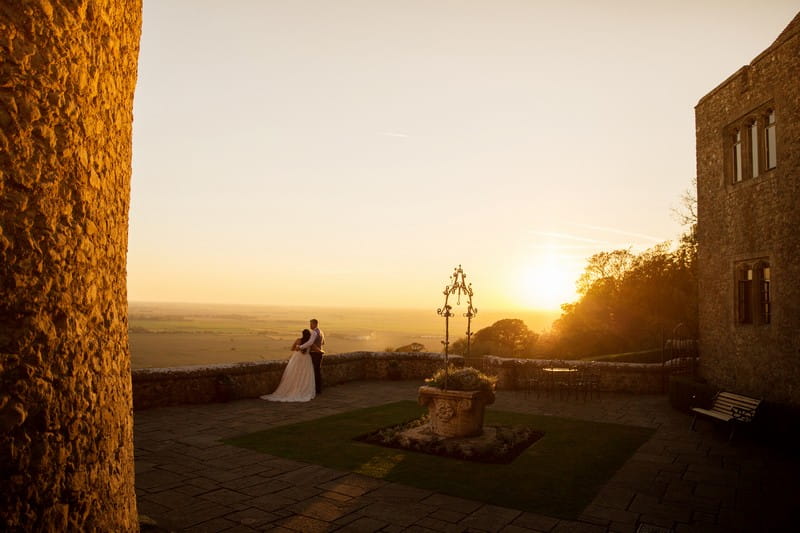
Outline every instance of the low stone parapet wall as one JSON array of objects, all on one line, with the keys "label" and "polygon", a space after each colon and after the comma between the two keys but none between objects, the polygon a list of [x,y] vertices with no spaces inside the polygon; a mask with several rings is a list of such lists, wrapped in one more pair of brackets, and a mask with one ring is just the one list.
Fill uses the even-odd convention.
[{"label": "low stone parapet wall", "polygon": [[[232,364],[141,369],[133,370],[133,397],[135,410],[172,405],[220,402],[246,398],[255,398],[272,392],[277,388],[288,360],[275,360]],[[490,356],[479,360],[470,359],[486,373],[498,377],[497,390],[511,390],[524,388],[526,375],[531,368],[575,366],[597,375],[599,379],[598,391],[656,394],[664,392],[664,371],[661,364],[646,364],[503,358]],[[327,355],[323,359],[323,378],[326,387],[357,380],[417,380],[421,382],[443,366],[444,356],[438,353],[357,352]],[[456,366],[464,366],[464,357],[450,356],[450,362]]]},{"label": "low stone parapet wall", "polygon": [[598,376],[599,380],[598,390],[608,392],[622,392],[640,394],[656,394],[665,392],[664,369],[660,363],[651,364],[580,361],[568,360],[522,359],[503,358],[490,356],[483,361],[483,372],[498,376],[498,389],[519,389],[524,388],[526,375],[534,368],[563,367],[575,367]]},{"label": "low stone parapet wall", "polygon": [[[288,360],[274,360],[231,364],[161,368],[135,369],[132,373],[134,408],[138,410],[171,405],[208,403],[258,397],[272,392],[277,388]],[[358,380],[417,379],[421,381],[443,366],[444,356],[439,353],[355,352],[326,355],[322,362],[323,383],[327,386]],[[463,366],[463,357],[450,355],[450,362],[458,366]]]}]

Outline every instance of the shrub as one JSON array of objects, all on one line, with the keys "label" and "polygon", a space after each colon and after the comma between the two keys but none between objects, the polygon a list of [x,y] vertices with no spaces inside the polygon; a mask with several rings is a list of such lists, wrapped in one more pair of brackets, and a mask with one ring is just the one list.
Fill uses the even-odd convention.
[{"label": "shrub", "polygon": [[[447,388],[451,390],[472,391],[485,391],[490,392],[494,391],[497,378],[487,375],[472,367],[457,368],[451,365],[447,371]],[[443,389],[445,385],[445,369],[439,369],[432,377],[425,380],[425,383],[429,386]]]},{"label": "shrub", "polygon": [[419,343],[413,342],[413,343],[401,346],[393,350],[396,352],[405,352],[416,353],[421,352],[425,350],[425,346]]}]

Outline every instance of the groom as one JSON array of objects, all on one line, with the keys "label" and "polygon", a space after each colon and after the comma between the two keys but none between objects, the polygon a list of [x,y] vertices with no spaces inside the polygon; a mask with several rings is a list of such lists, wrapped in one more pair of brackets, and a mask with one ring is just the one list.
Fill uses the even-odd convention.
[{"label": "groom", "polygon": [[298,349],[302,350],[309,349],[309,353],[311,357],[314,370],[316,393],[318,395],[322,392],[321,362],[324,354],[323,345],[325,344],[324,333],[318,328],[318,319],[310,319],[310,325],[311,335],[308,341],[300,345]]}]

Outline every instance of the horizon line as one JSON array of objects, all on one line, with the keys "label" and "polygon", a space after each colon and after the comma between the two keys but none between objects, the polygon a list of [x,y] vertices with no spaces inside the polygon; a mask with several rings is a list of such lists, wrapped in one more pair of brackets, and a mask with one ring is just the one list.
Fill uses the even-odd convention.
[{"label": "horizon line", "polygon": [[[374,305],[324,305],[257,303],[193,301],[155,300],[143,300],[128,299],[127,304],[164,304],[168,305],[225,306],[260,307],[268,307],[306,309],[346,309],[423,311],[432,310],[435,314],[438,307],[422,307],[400,306]],[[483,307],[479,309],[487,313],[510,312],[561,314],[561,308],[556,309],[548,308],[527,308],[516,306],[502,307]],[[454,310],[459,309],[454,306]]]}]

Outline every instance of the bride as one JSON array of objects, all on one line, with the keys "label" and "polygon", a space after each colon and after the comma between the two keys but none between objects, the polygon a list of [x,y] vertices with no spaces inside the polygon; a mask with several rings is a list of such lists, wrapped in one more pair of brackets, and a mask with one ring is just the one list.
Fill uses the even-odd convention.
[{"label": "bride", "polygon": [[315,397],[315,377],[311,357],[306,350],[300,350],[299,346],[310,339],[311,333],[308,329],[303,329],[301,338],[296,339],[292,347],[293,352],[284,371],[280,383],[272,394],[260,396],[262,400],[285,402],[302,402],[309,401]]}]

